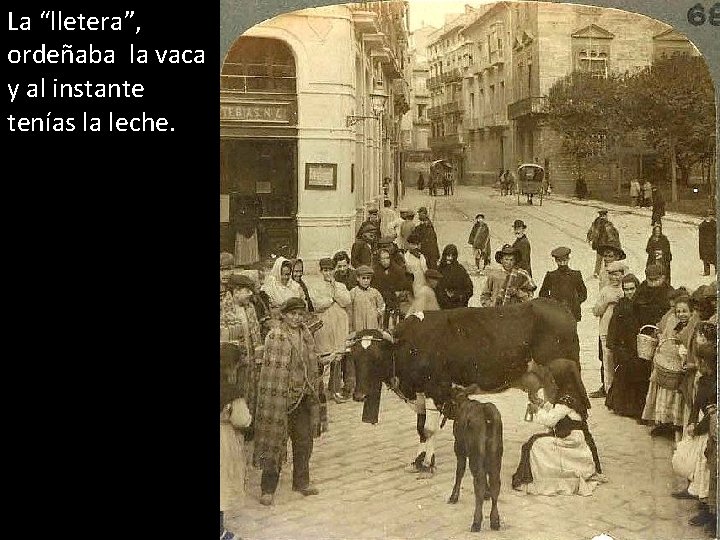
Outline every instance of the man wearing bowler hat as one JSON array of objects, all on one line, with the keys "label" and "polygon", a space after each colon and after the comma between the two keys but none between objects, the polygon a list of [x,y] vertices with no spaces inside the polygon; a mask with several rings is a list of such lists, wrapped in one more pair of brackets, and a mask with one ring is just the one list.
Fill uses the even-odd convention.
[{"label": "man wearing bowler hat", "polygon": [[253,457],[254,466],[262,469],[260,503],[267,506],[272,504],[282,466],[286,459],[288,437],[292,442],[293,462],[292,489],[306,496],[315,495],[319,492],[310,482],[309,463],[313,448],[313,438],[319,435],[319,404],[320,380],[318,359],[312,334],[303,323],[306,313],[306,304],[302,299],[293,297],[285,301],[280,308],[281,323],[267,334],[258,387],[258,399],[255,414],[255,443]]},{"label": "man wearing bowler hat", "polygon": [[497,306],[523,302],[532,298],[533,292],[537,287],[529,274],[517,265],[518,256],[515,248],[506,243],[500,250],[495,253],[495,260],[503,267],[499,270],[493,268],[488,274],[484,289],[481,295],[481,306]]},{"label": "man wearing bowler hat", "polygon": [[570,248],[562,246],[552,250],[551,254],[557,265],[557,269],[547,273],[544,279],[538,296],[553,298],[568,308],[578,322],[581,320],[581,305],[587,298],[587,291],[580,271],[569,269]]},{"label": "man wearing bowler hat", "polygon": [[517,266],[527,272],[532,278],[531,263],[531,248],[530,243],[526,235],[526,224],[521,220],[518,219],[514,221],[513,228],[516,239],[513,244],[513,248],[517,251]]}]

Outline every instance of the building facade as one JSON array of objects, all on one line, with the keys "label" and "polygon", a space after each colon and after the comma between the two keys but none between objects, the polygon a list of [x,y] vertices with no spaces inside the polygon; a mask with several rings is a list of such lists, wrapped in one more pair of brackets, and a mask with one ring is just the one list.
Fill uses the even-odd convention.
[{"label": "building facade", "polygon": [[351,246],[358,224],[363,220],[370,205],[377,205],[382,193],[384,178],[390,178],[390,190],[398,186],[400,119],[408,107],[409,93],[404,77],[404,60],[407,47],[406,2],[397,1],[339,5],[302,10],[280,15],[257,25],[236,38],[225,57],[221,72],[220,111],[221,134],[220,223],[221,249],[236,252],[236,264],[253,264],[243,259],[255,237],[260,259],[281,254],[315,261]]},{"label": "building facade", "polygon": [[[644,16],[618,10],[588,6],[566,4],[524,2],[509,4],[512,22],[511,63],[514,82],[511,101],[508,105],[508,115],[514,139],[515,163],[536,162],[543,165],[555,191],[566,194],[574,193],[576,174],[572,161],[563,151],[561,137],[545,125],[543,109],[548,91],[557,80],[574,71],[587,71],[598,77],[604,77],[611,72],[624,73],[642,69],[664,55],[698,53],[693,45],[683,36],[664,23]],[[603,164],[584,173],[591,194],[607,196],[618,195],[632,178],[639,176],[655,161],[654,152],[638,141],[633,147],[628,147],[616,162]]]},{"label": "building facade", "polygon": [[507,105],[512,100],[513,86],[511,55],[511,42],[512,12],[508,3],[501,2],[488,6],[460,31],[466,42],[463,58],[463,100],[465,104],[465,169],[464,182],[486,185],[491,185],[497,181],[501,170],[514,169],[515,160],[513,131],[507,116]]},{"label": "building facade", "polygon": [[433,159],[445,159],[453,165],[456,177],[460,180],[464,179],[465,164],[465,144],[467,132],[464,127],[466,107],[463,97],[463,68],[469,46],[461,32],[464,26],[479,12],[470,6],[465,5],[465,13],[448,15],[443,26],[429,37],[427,51],[429,67],[429,76],[426,85],[430,93],[431,106],[428,113],[431,124],[431,136],[429,142]]},{"label": "building facade", "polygon": [[432,157],[429,141],[431,134],[431,124],[428,114],[431,105],[430,94],[426,84],[429,77],[429,66],[426,54],[428,39],[431,34],[437,31],[437,27],[425,26],[411,33],[409,37],[408,66],[407,64],[408,75],[407,79],[410,83],[410,107],[408,113],[403,117],[401,138],[403,154],[403,161],[402,174],[406,187],[413,188],[417,186],[418,177],[421,173],[425,179],[429,176],[429,169]]}]

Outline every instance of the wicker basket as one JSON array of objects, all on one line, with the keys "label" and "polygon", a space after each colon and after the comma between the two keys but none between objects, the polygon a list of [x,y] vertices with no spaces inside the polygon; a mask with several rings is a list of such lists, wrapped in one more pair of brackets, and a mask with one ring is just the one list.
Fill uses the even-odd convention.
[{"label": "wicker basket", "polygon": [[640,330],[637,336],[637,354],[639,358],[649,361],[652,361],[656,349],[658,344],[658,339],[651,335],[643,334],[643,330],[649,329],[658,330],[656,326],[650,325],[644,325]]},{"label": "wicker basket", "polygon": [[655,380],[658,385],[669,390],[678,390],[684,374],[682,367],[682,358],[679,353],[679,339],[671,338],[661,340],[658,344],[653,358],[653,362],[655,373]]}]

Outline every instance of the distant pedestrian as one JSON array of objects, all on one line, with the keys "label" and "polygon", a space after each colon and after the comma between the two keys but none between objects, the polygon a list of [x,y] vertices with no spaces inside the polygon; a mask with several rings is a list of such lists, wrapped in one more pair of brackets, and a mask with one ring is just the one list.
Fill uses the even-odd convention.
[{"label": "distant pedestrian", "polygon": [[503,177],[506,185],[507,194],[514,195],[515,189],[515,176],[513,172],[509,170],[505,170]]},{"label": "distant pedestrian", "polygon": [[642,207],[648,207],[652,206],[653,195],[652,192],[653,187],[650,181],[646,180],[642,187]]},{"label": "distant pedestrian", "polygon": [[480,213],[475,216],[475,220],[468,239],[468,242],[473,249],[474,259],[478,272],[483,272],[485,267],[490,263],[490,255],[491,251],[490,242],[490,231],[485,219],[484,214]]},{"label": "distant pedestrian", "polygon": [[392,208],[392,202],[386,199],[383,203],[383,209],[379,210],[380,228],[380,238],[390,236],[394,239],[396,234],[393,228],[395,222],[398,218],[398,216]]},{"label": "distant pedestrian", "polygon": [[569,262],[571,250],[566,247],[559,247],[552,250],[551,255],[557,265],[557,269],[547,273],[544,279],[538,295],[540,297],[548,297],[556,300],[567,307],[577,321],[581,321],[581,305],[587,298],[587,290],[580,271],[570,269]]},{"label": "distant pedestrian", "polygon": [[421,191],[423,191],[425,187],[425,181],[424,176],[422,172],[420,172],[418,176],[417,185],[417,189]]},{"label": "distant pedestrian", "polygon": [[671,286],[671,266],[672,256],[668,238],[662,232],[662,226],[659,222],[653,225],[651,237],[647,241],[646,249],[647,257],[646,267],[652,264],[659,264],[663,269],[667,284]]},{"label": "distant pedestrian", "polygon": [[453,244],[449,244],[444,248],[439,265],[439,270],[442,275],[440,281],[435,289],[437,299],[441,309],[450,309],[460,307],[467,307],[469,299],[473,296],[473,284],[466,270],[458,261],[458,252],[457,247]]},{"label": "distant pedestrian", "polygon": [[600,209],[597,216],[591,225],[587,233],[586,238],[592,249],[596,251],[596,260],[594,270],[594,277],[598,277],[601,269],[603,259],[602,246],[611,245],[620,248],[620,244],[619,233],[607,216],[609,212],[605,209]]},{"label": "distant pedestrian", "polygon": [[516,251],[518,255],[517,266],[525,270],[532,278],[531,261],[531,248],[530,243],[526,235],[527,226],[522,220],[516,219],[513,225],[513,231],[516,238],[513,244],[513,247]]},{"label": "distant pedestrian", "polygon": [[710,275],[710,266],[716,266],[716,243],[717,227],[714,209],[710,209],[705,217],[699,226],[699,254],[700,258],[703,262],[703,275],[707,276]]},{"label": "distant pedestrian", "polygon": [[652,187],[652,208],[651,225],[661,222],[662,217],[665,216],[665,202],[664,198],[662,194],[657,187]]},{"label": "distant pedestrian", "polygon": [[640,201],[641,187],[639,182],[637,179],[633,179],[630,183],[629,192],[630,190],[631,207],[637,207]]},{"label": "distant pedestrian", "polygon": [[576,197],[580,200],[587,199],[588,195],[588,188],[584,178],[581,174],[576,180],[575,191]]}]

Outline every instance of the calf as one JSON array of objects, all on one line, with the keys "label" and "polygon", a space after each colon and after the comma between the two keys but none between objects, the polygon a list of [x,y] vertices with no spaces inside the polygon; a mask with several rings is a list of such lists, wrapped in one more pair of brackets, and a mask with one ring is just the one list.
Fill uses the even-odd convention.
[{"label": "calf", "polygon": [[500,478],[503,448],[501,415],[493,403],[481,403],[468,398],[469,393],[454,390],[452,413],[453,420],[454,449],[457,459],[457,467],[454,487],[448,503],[453,504],[457,502],[468,458],[474,483],[475,509],[471,532],[481,531],[483,499],[492,498],[492,506],[490,516],[490,525],[492,530],[499,530],[500,520],[497,504],[501,485]]}]

